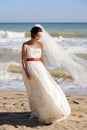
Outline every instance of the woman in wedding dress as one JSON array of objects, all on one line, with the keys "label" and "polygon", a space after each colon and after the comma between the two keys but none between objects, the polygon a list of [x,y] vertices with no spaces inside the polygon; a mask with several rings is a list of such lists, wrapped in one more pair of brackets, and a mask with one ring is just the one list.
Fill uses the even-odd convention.
[{"label": "woman in wedding dress", "polygon": [[[33,116],[37,117],[41,122],[47,124],[51,123],[55,123],[57,122],[65,119],[70,115],[71,111],[69,104],[63,91],[50,74],[45,67],[44,62],[44,47],[40,40],[42,38],[43,34],[43,29],[37,26],[34,26],[31,30],[31,39],[22,45],[22,66],[23,78],[27,93],[28,98],[31,111]],[[50,48],[50,42],[49,44],[49,50]]]}]

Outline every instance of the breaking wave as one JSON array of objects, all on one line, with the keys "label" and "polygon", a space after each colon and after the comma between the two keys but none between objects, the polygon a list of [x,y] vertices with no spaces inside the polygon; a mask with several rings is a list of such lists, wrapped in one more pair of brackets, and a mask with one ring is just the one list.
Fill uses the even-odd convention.
[{"label": "breaking wave", "polygon": [[[8,31],[0,30],[0,38],[19,38],[30,37],[30,32],[20,32]],[[67,38],[80,37],[87,37],[87,34],[76,33],[72,32],[50,32],[50,34],[54,37],[61,37],[59,36]]]}]

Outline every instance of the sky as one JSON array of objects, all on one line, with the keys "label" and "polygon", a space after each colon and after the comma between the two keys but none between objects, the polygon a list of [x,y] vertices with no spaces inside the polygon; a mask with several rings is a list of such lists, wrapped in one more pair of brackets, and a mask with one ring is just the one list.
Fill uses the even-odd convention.
[{"label": "sky", "polygon": [[87,22],[87,0],[0,0],[0,22]]}]

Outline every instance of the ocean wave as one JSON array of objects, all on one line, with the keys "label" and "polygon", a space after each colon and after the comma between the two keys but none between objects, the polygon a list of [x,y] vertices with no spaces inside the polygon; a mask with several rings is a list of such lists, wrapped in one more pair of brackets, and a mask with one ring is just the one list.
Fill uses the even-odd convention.
[{"label": "ocean wave", "polygon": [[[4,63],[6,64],[2,63],[0,65],[0,79],[4,80],[9,79],[18,79],[16,80],[23,79],[19,77],[23,75],[21,75],[22,73],[22,67],[21,63],[14,62],[10,62],[8,63]],[[71,79],[72,78],[71,75],[66,72],[62,70],[51,69],[47,69],[52,76],[56,78],[61,78],[61,77],[65,79]]]},{"label": "ocean wave", "polygon": [[[0,38],[4,38],[2,39],[9,38],[22,38],[26,37],[26,38],[31,36],[30,32],[20,32],[8,31],[0,30]],[[87,34],[82,33],[84,34],[79,33],[69,32],[49,32],[51,36],[55,37],[59,37],[59,39],[64,40],[60,38],[63,38],[61,37],[67,38],[80,37],[87,37]]]},{"label": "ocean wave", "polygon": [[56,69],[50,70],[48,68],[48,70],[53,77],[60,78],[68,79],[72,79],[71,75],[67,72],[63,71],[65,70],[60,70]]},{"label": "ocean wave", "polygon": [[57,36],[57,37],[61,36],[65,38],[69,38],[82,37],[87,37],[87,34],[83,34],[71,32],[51,32],[53,33],[49,33],[54,37]]},{"label": "ocean wave", "polygon": [[[64,40],[64,38],[68,38],[79,37],[87,37],[87,34],[76,33],[72,32],[49,32],[50,35],[54,37],[59,37],[59,39]],[[30,32],[25,32],[25,37],[30,37]]]},{"label": "ocean wave", "polygon": [[[61,77],[65,79],[69,79],[67,78],[71,79],[72,78],[71,75],[64,71],[55,69],[49,70],[51,69],[47,69],[52,76],[54,77],[61,78]],[[14,73],[22,73],[22,68],[20,64],[14,63],[16,64],[12,63],[10,65],[9,63],[8,70],[9,72]]]},{"label": "ocean wave", "polygon": [[0,33],[0,38],[21,38],[25,37],[25,33],[23,32],[17,32],[9,31],[5,31],[1,30]]},{"label": "ocean wave", "polygon": [[[1,81],[6,81],[6,80],[22,80],[22,75],[17,71],[17,68],[15,72],[14,69],[13,70],[11,70],[13,68],[11,67],[12,65],[18,66],[19,65],[20,66],[20,64],[15,62],[8,62],[8,63],[0,63],[0,79]],[[13,71],[13,73],[11,71]],[[14,68],[14,67],[13,67]],[[11,71],[10,71],[11,70]]]},{"label": "ocean wave", "polygon": [[6,54],[11,53],[11,54],[15,52],[19,52],[19,48],[17,47],[10,47],[6,46],[8,47],[1,47],[0,50],[0,54]]},{"label": "ocean wave", "polygon": [[[17,90],[24,91],[25,89],[23,81],[22,71],[22,67],[20,63],[14,62],[11,62],[7,63],[1,63],[0,66],[0,90]],[[87,88],[87,84],[83,83],[85,84],[82,83],[82,84],[78,82],[74,81],[73,80],[71,76],[71,75],[66,72],[62,70],[58,70],[57,68],[57,70],[53,68],[49,67],[49,69],[47,69],[53,77],[54,79],[60,86],[65,92],[70,92],[68,91],[73,92],[75,91],[78,92],[82,91],[86,92]]]},{"label": "ocean wave", "polygon": [[7,71],[13,73],[22,73],[22,69],[21,64],[15,62],[11,62],[8,66]]},{"label": "ocean wave", "polygon": [[67,48],[67,51],[71,52],[75,54],[87,54],[87,48],[80,46],[73,46],[75,47],[71,46]]}]

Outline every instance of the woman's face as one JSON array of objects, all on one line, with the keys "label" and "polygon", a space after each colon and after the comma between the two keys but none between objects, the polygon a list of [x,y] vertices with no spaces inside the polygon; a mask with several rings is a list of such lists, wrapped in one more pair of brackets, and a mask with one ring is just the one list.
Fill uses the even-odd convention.
[{"label": "woman's face", "polygon": [[38,41],[38,39],[39,41],[42,36],[42,32],[38,32],[35,36],[34,39]]}]

